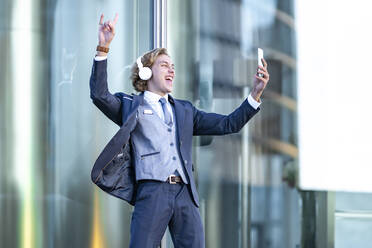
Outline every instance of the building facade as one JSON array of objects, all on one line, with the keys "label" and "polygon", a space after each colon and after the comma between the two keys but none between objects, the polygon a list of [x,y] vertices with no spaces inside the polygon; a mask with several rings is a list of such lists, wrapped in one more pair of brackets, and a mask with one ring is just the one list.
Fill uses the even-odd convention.
[{"label": "building facade", "polygon": [[[294,0],[152,0],[79,0],[6,0],[0,2],[0,40],[4,49],[0,69],[0,114],[1,118],[0,193],[0,247],[127,247],[129,243],[130,221],[133,207],[100,191],[90,180],[90,171],[97,156],[118,128],[96,109],[89,97],[89,78],[96,47],[99,17],[102,12],[108,18],[119,12],[117,31],[108,56],[108,79],[110,92],[134,92],[129,78],[131,66],[139,55],[155,47],[167,47],[175,64],[176,72],[173,96],[191,101],[199,109],[227,114],[234,110],[248,96],[257,64],[257,48],[262,47],[269,65],[270,81],[262,99],[261,111],[239,133],[221,137],[194,137],[193,160],[201,205],[200,209],[205,229],[207,247],[267,248],[310,247],[348,247],[345,233],[355,229],[353,240],[369,244],[368,237],[360,238],[372,225],[369,212],[372,206],[364,194],[304,191],[297,188],[298,148],[297,115],[296,43],[295,4]],[[168,232],[163,238],[162,247],[173,247]],[[360,208],[364,211],[362,215],[355,214]],[[354,199],[355,204],[350,204],[350,199]]]}]

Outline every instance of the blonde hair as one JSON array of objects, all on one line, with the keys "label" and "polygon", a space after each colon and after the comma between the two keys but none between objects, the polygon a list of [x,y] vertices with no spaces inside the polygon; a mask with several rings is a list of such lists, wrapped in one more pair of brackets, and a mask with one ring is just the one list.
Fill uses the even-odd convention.
[{"label": "blonde hair", "polygon": [[[146,90],[147,90],[148,85],[148,80],[144,80],[140,79],[139,74],[139,69],[137,63],[135,62],[132,66],[131,70],[131,74],[130,78],[132,82],[132,84],[134,88],[137,92],[142,92]],[[142,56],[141,61],[144,67],[149,67],[150,69],[153,65],[157,57],[164,54],[165,55],[169,56],[166,48],[157,48],[147,52],[143,55]]]}]

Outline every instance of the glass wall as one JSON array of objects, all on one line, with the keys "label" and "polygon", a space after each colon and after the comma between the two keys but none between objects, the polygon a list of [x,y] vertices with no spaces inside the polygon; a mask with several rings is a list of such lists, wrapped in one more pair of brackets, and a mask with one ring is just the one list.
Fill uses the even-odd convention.
[{"label": "glass wall", "polygon": [[2,15],[1,44],[6,46],[5,53],[1,62],[1,117],[1,148],[0,197],[0,247],[126,247],[129,243],[129,228],[132,208],[127,204],[102,192],[90,181],[90,171],[99,153],[119,128],[105,117],[92,103],[89,92],[89,79],[98,40],[98,25],[100,14],[104,13],[106,18],[113,18],[115,13],[119,13],[116,35],[111,45],[108,61],[109,88],[111,92],[124,91],[128,93],[133,92],[129,77],[130,67],[137,56],[150,49],[152,42],[152,6],[150,1],[83,0],[79,1],[36,0],[24,1],[0,1],[0,11]]},{"label": "glass wall", "polygon": [[[52,75],[52,134],[51,139],[55,150],[51,159],[53,179],[49,183],[54,186],[52,205],[49,209],[54,209],[51,213],[49,230],[55,230],[53,247],[64,247],[68,245],[74,247],[125,247],[129,242],[129,229],[132,208],[127,204],[104,193],[89,180],[91,168],[102,149],[119,128],[103,115],[92,103],[89,97],[89,77],[97,43],[98,21],[101,12],[105,14],[105,18],[113,18],[116,12],[120,14],[115,37],[111,45],[108,60],[108,75],[109,89],[112,93],[120,91],[130,93],[134,92],[133,88],[129,79],[131,65],[138,55],[150,49],[152,12],[150,1],[58,1],[54,9],[54,23],[52,39],[51,69]],[[69,229],[61,232],[65,228]]]},{"label": "glass wall", "polygon": [[230,113],[244,101],[250,92],[257,63],[257,47],[263,48],[271,77],[269,84],[263,95],[261,110],[239,134],[214,137],[196,137],[194,141],[194,163],[197,175],[197,181],[201,202],[201,211],[205,227],[207,247],[295,247],[301,243],[300,224],[300,195],[293,187],[297,155],[296,100],[296,53],[293,6],[293,0],[279,1],[268,1],[246,0],[238,1],[216,0],[199,0],[185,1],[168,1],[168,47],[176,66],[175,95],[189,100],[202,110],[226,114]]},{"label": "glass wall", "polygon": [[335,208],[335,226],[334,235],[335,247],[339,248],[354,247],[366,247],[370,246],[372,239],[369,234],[372,229],[372,193],[360,193],[338,192],[336,193]]}]

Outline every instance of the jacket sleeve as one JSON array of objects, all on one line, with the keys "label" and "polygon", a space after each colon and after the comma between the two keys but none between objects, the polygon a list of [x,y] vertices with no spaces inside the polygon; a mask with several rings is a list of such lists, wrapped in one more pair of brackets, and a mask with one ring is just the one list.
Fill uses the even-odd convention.
[{"label": "jacket sleeve", "polygon": [[255,109],[250,105],[246,99],[237,109],[228,115],[224,115],[213,113],[207,113],[196,108],[192,105],[193,113],[193,135],[223,135],[228,134],[235,133],[239,132],[244,125],[261,109],[259,108]]},{"label": "jacket sleeve", "polygon": [[122,112],[121,110],[122,106],[121,102],[120,93],[112,94],[109,92],[107,84],[107,60],[99,61],[94,60],[90,80],[90,97],[95,105],[110,119],[118,125],[121,126],[122,124]]}]

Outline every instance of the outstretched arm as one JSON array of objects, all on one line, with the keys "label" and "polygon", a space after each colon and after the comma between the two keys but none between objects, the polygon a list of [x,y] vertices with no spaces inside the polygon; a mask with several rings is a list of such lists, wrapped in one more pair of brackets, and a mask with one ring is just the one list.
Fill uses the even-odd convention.
[{"label": "outstretched arm", "polygon": [[[193,135],[221,135],[239,132],[244,125],[260,110],[255,108],[249,103],[248,98],[234,111],[228,115],[224,115],[213,113],[208,113],[199,110],[192,106],[193,112]],[[251,97],[255,99],[255,101],[260,102],[260,98],[269,80],[269,74],[267,70],[267,63],[263,58],[262,61],[264,66],[259,66],[257,69],[257,75],[255,75],[252,92],[250,94]],[[262,77],[258,76],[258,74],[262,74]]]},{"label": "outstretched arm", "polygon": [[[108,89],[107,82],[107,60],[105,59],[98,62],[95,58],[92,70],[90,80],[90,96],[96,106],[109,118],[113,121],[120,126],[122,123],[121,104],[121,100],[119,96],[111,94]],[[108,48],[114,37],[115,33],[115,26],[118,19],[117,13],[113,21],[109,20],[110,21],[103,22],[104,15],[102,14],[100,18],[98,36],[99,46],[102,46]],[[107,53],[98,51],[96,56],[107,56]]]},{"label": "outstretched arm", "polygon": [[259,111],[259,108],[255,109],[249,104],[247,98],[237,109],[228,115],[223,115],[215,113],[207,113],[203,111],[197,109],[193,106],[193,135],[223,135],[228,134],[235,133],[239,132],[244,125]]}]

